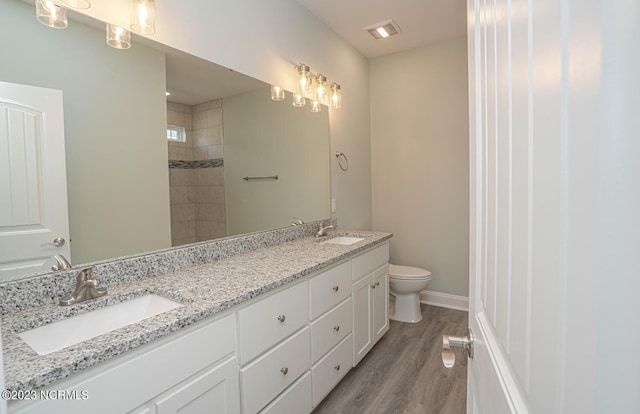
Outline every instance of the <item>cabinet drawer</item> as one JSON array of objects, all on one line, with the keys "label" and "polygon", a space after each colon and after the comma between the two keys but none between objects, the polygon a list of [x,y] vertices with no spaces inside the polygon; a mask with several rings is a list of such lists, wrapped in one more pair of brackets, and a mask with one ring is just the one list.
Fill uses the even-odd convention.
[{"label": "cabinet drawer", "polygon": [[351,281],[350,277],[351,271],[351,263],[347,262],[331,269],[319,275],[312,278],[309,283],[311,317],[312,321],[351,295]]},{"label": "cabinet drawer", "polygon": [[286,337],[299,329],[309,321],[308,290],[308,282],[305,281],[259,301],[238,311],[239,356],[240,364],[243,365]]},{"label": "cabinet drawer", "polygon": [[389,258],[389,247],[387,243],[353,259],[352,262],[352,281],[356,281],[388,262]]},{"label": "cabinet drawer", "polygon": [[312,400],[311,373],[307,372],[304,376],[297,381],[268,406],[259,413],[263,414],[301,413],[310,413],[312,409]]},{"label": "cabinet drawer", "polygon": [[352,364],[352,335],[349,335],[335,348],[318,363],[312,369],[313,401],[313,407],[317,406],[322,400],[344,376],[351,368]]},{"label": "cabinet drawer", "polygon": [[349,299],[311,324],[311,350],[312,362],[314,363],[319,359],[342,339],[352,331],[353,318],[352,317],[352,298]]},{"label": "cabinet drawer", "polygon": [[250,414],[259,411],[305,372],[310,367],[310,342],[309,327],[304,329],[241,370],[242,395],[243,403],[243,413]]}]

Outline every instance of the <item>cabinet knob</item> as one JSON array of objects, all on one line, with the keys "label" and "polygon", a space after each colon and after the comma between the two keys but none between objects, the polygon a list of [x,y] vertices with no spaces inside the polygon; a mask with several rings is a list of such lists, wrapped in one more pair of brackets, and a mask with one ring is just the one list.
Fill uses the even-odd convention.
[{"label": "cabinet knob", "polygon": [[374,285],[373,283],[371,286],[372,289],[375,289],[376,287],[375,283]]},{"label": "cabinet knob", "polygon": [[286,318],[285,315],[280,315],[277,317],[278,321],[280,321],[282,323],[284,322]]},{"label": "cabinet knob", "polygon": [[282,369],[280,370],[283,375],[286,375],[288,372],[288,368],[286,367],[282,367],[284,368],[280,368]]},{"label": "cabinet knob", "polygon": [[334,329],[337,333],[340,329],[339,325],[335,325],[333,329]]},{"label": "cabinet knob", "polygon": [[339,371],[341,367],[340,366],[339,364],[335,365],[334,364],[334,369],[337,371]]},{"label": "cabinet knob", "polygon": [[375,283],[376,288],[377,287],[380,286],[380,282],[379,281]]},{"label": "cabinet knob", "polygon": [[334,285],[332,289],[336,292],[338,292],[339,288],[339,287],[337,284],[335,287]]}]

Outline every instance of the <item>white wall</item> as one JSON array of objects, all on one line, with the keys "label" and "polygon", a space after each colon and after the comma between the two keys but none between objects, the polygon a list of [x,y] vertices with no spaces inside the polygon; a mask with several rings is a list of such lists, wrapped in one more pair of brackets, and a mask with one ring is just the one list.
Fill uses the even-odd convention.
[{"label": "white wall", "polygon": [[114,50],[105,44],[104,32],[72,21],[66,30],[54,30],[36,22],[33,5],[7,0],[2,2],[0,17],[0,38],[8,40],[2,50],[1,80],[62,90],[63,94],[71,251],[71,261],[74,265],[123,255],[170,247],[168,170],[167,165],[167,145],[165,140],[166,110],[164,92],[166,88],[164,54],[137,44],[136,53]]},{"label": "white wall", "polygon": [[427,290],[468,297],[468,245],[469,209],[467,51],[464,37],[370,60],[373,212],[373,229],[395,233],[391,243],[390,259],[392,263],[422,267],[431,271],[434,277]]},{"label": "white wall", "polygon": [[[246,74],[269,83],[279,84],[292,91],[295,84],[293,65],[304,61],[315,72],[322,72],[329,80],[341,83],[343,92],[343,109],[330,112],[331,153],[341,151],[348,155],[350,163],[349,172],[340,171],[334,155],[331,162],[332,181],[331,185],[332,195],[337,201],[337,217],[340,228],[369,229],[371,225],[371,196],[368,70],[368,60],[354,49],[295,0],[190,0],[189,2],[157,1],[157,30],[152,39]],[[82,12],[94,17],[129,27],[129,4],[127,0],[112,0],[108,2],[94,2],[91,8]]]}]

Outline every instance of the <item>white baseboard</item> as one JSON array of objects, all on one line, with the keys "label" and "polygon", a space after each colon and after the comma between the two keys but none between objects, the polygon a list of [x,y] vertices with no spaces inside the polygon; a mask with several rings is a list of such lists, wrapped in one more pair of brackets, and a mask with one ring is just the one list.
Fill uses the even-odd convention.
[{"label": "white baseboard", "polygon": [[458,310],[468,311],[469,305],[468,297],[424,290],[420,292],[420,302],[426,304]]}]

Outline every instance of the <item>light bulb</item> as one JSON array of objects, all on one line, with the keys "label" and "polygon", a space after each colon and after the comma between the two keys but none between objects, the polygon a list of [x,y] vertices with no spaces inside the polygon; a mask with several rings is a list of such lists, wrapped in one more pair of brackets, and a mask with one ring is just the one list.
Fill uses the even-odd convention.
[{"label": "light bulb", "polygon": [[313,98],[312,87],[312,80],[309,67],[301,63],[297,68],[297,92],[304,97],[312,99]]},{"label": "light bulb", "polygon": [[342,98],[341,87],[338,83],[333,83],[331,87],[330,106],[334,109],[340,109],[342,104]]},{"label": "light bulb", "polygon": [[311,103],[311,112],[321,112],[321,104],[316,100],[312,100]]},{"label": "light bulb", "polygon": [[36,0],[36,18],[40,23],[52,28],[63,29],[68,27],[68,22],[66,14],[66,9],[50,0]]},{"label": "light bulb", "polygon": [[284,100],[285,96],[285,92],[283,88],[279,86],[275,85],[271,85],[271,99],[275,101],[279,101]]},{"label": "light bulb", "polygon": [[316,78],[315,96],[315,100],[322,104],[328,104],[328,91],[326,82],[327,78],[319,73]]},{"label": "light bulb", "polygon": [[292,105],[295,107],[301,107],[305,106],[306,102],[305,98],[299,93],[295,93],[294,95],[293,93],[293,100]]},{"label": "light bulb", "polygon": [[151,35],[155,33],[155,4],[154,0],[132,0],[132,17],[134,22],[131,26],[131,30],[144,35]]},{"label": "light bulb", "polygon": [[106,26],[106,43],[110,46],[117,49],[127,49],[131,47],[131,37],[130,32],[126,30],[121,27],[107,23]]}]

